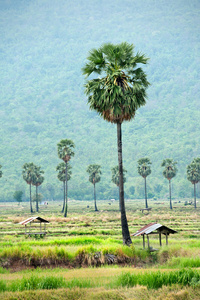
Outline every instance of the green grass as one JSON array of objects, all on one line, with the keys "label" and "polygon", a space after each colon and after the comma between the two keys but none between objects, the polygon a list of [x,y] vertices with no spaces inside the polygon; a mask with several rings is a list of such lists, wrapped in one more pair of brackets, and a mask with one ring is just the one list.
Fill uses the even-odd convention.
[{"label": "green grass", "polygon": [[29,277],[23,277],[22,279],[10,280],[7,282],[4,280],[0,280],[0,292],[10,291],[12,292],[30,290],[47,289],[70,288],[92,288],[97,287],[116,288],[125,287],[130,288],[138,285],[141,286],[145,286],[149,289],[155,289],[162,288],[162,286],[171,286],[177,284],[181,286],[185,286],[200,287],[200,271],[189,269],[183,269],[179,270],[166,272],[156,271],[137,273],[124,272],[118,276],[113,276],[109,281],[105,280],[98,280],[98,277],[92,279],[90,278],[74,278],[66,280],[63,276],[38,276],[33,274]]},{"label": "green grass", "polygon": [[164,285],[166,286],[170,286],[174,284],[179,284],[183,286],[189,285],[190,286],[196,286],[200,285],[200,272],[196,270],[188,269],[182,269],[182,270],[167,272],[159,272],[161,271],[153,272],[146,272],[142,274],[132,274],[129,272],[123,273],[118,277],[117,282],[119,286],[126,287],[132,287],[138,285],[146,286],[147,288],[152,289],[156,289],[160,288]]}]

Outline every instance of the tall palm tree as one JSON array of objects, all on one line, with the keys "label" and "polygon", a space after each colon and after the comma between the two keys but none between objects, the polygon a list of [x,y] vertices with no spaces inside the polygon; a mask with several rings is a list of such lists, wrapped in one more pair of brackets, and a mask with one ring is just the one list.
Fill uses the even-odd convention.
[{"label": "tall palm tree", "polygon": [[164,177],[168,179],[169,183],[169,188],[170,204],[170,209],[172,209],[171,191],[171,179],[176,176],[178,170],[176,166],[177,164],[178,163],[172,160],[174,159],[164,159],[161,165],[161,166],[165,168],[164,169],[163,173]]},{"label": "tall palm tree", "polygon": [[75,148],[74,142],[71,140],[67,139],[63,139],[57,144],[58,156],[61,159],[65,162],[65,182],[66,188],[65,192],[66,196],[65,206],[64,213],[64,217],[68,216],[67,215],[68,204],[67,201],[67,185],[68,179],[67,181],[68,167],[68,163],[71,158],[72,157],[73,157],[75,153],[74,153],[73,149]]},{"label": "tall palm tree", "polygon": [[110,43],[104,45],[98,49],[91,50],[87,60],[88,60],[83,69],[83,74],[87,77],[95,74],[99,77],[87,81],[85,85],[85,92],[88,97],[88,104],[90,105],[90,109],[95,110],[106,120],[109,122],[117,124],[118,161],[119,167],[119,189],[121,212],[121,220],[123,243],[129,246],[132,242],[130,236],[125,209],[124,196],[123,174],[122,151],[122,137],[121,126],[124,121],[130,121],[135,115],[137,109],[146,103],[146,89],[149,84],[142,68],[138,67],[138,64],[146,64],[148,60],[145,56],[139,53],[134,56],[134,46],[125,42],[120,44],[114,45]]},{"label": "tall palm tree", "polygon": [[35,175],[35,165],[32,163],[25,163],[22,167],[22,174],[23,178],[29,186],[30,188],[30,210],[31,214],[33,212],[32,203],[31,190],[31,186],[33,183],[33,182]]},{"label": "tall palm tree", "polygon": [[[61,212],[63,213],[64,212],[65,204],[65,187],[66,177],[65,170],[66,172],[66,167],[64,162],[60,163],[56,168],[56,171],[58,171],[58,175],[57,176],[59,180],[63,182],[63,188],[64,194],[63,203],[63,207]],[[71,178],[71,174],[72,174],[71,168],[72,168],[70,164],[68,162],[68,168],[67,166],[68,171],[67,178],[68,182]]]},{"label": "tall palm tree", "polygon": [[196,210],[196,185],[200,180],[200,160],[199,158],[192,160],[192,163],[187,166],[187,178],[194,186],[194,207]]},{"label": "tall palm tree", "polygon": [[145,207],[148,208],[147,197],[147,189],[146,180],[147,176],[151,174],[151,162],[149,158],[142,158],[138,160],[138,171],[139,175],[140,175],[144,178],[145,184]]},{"label": "tall palm tree", "polygon": [[91,164],[93,165],[89,165],[86,171],[89,173],[89,181],[93,184],[94,188],[94,201],[95,211],[98,211],[96,203],[96,191],[95,187],[96,183],[98,183],[99,182],[101,178],[100,176],[101,172],[100,167],[101,169],[101,166],[96,164]]},{"label": "tall palm tree", "polygon": [[[111,181],[119,187],[119,166],[116,166],[111,169],[112,175]],[[125,173],[127,173],[127,171],[124,167],[123,169],[123,183],[127,182],[126,181]],[[120,202],[119,200],[119,209],[121,212]]]},{"label": "tall palm tree", "polygon": [[38,187],[42,184],[44,180],[44,176],[41,176],[45,173],[43,172],[45,171],[41,170],[41,167],[35,166],[35,174],[34,174],[32,183],[35,187],[36,185],[36,212],[40,211],[39,210],[38,201]]}]

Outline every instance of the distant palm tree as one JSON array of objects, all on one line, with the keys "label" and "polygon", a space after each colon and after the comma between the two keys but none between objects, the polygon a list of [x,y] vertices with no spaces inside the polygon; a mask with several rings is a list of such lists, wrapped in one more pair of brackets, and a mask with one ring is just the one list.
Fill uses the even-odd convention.
[{"label": "distant palm tree", "polygon": [[148,208],[147,197],[147,189],[146,180],[147,176],[151,174],[151,166],[150,168],[151,162],[149,158],[142,158],[138,160],[138,171],[139,175],[140,175],[144,178],[145,184],[145,207]]},{"label": "distant palm tree", "polygon": [[99,182],[101,178],[100,176],[101,172],[100,167],[101,169],[101,166],[96,164],[93,164],[88,166],[87,171],[89,174],[89,181],[93,184],[94,188],[94,201],[95,211],[98,211],[96,203],[96,195],[95,184]]},{"label": "distant palm tree", "polygon": [[[59,180],[63,182],[63,188],[64,194],[63,203],[63,207],[61,212],[63,213],[64,212],[65,204],[65,190],[66,174],[65,175],[66,168],[65,163],[61,162],[63,163],[61,163],[56,167],[56,171],[58,171],[58,175],[57,176]],[[71,178],[71,174],[72,174],[71,168],[72,168],[70,164],[68,162],[68,168],[67,166],[68,171],[67,178],[68,182]]]},{"label": "distant palm tree", "polygon": [[32,207],[31,190],[31,186],[33,183],[33,182],[35,175],[35,165],[32,163],[25,163],[22,167],[22,174],[23,178],[30,187],[30,210],[31,214],[33,211]]},{"label": "distant palm tree", "polygon": [[114,45],[110,43],[104,45],[98,49],[91,50],[89,55],[88,60],[83,69],[83,73],[86,77],[95,74],[99,77],[87,81],[85,85],[85,92],[88,97],[88,102],[91,110],[96,110],[103,118],[109,122],[117,124],[118,153],[119,175],[119,189],[121,212],[121,220],[123,243],[129,246],[132,242],[130,236],[125,209],[124,196],[123,174],[122,151],[122,139],[121,124],[125,121],[130,121],[135,115],[137,109],[146,103],[146,89],[149,84],[146,78],[146,75],[142,69],[138,64],[146,64],[148,60],[145,56],[139,53],[135,55],[133,54],[134,46],[125,42],[120,44]]},{"label": "distant palm tree", "polygon": [[[113,183],[117,185],[118,188],[119,186],[119,166],[116,166],[111,169],[112,174],[112,178],[111,179]],[[127,182],[126,181],[125,173],[127,173],[127,171],[124,167],[123,169],[123,183]],[[119,200],[119,209],[121,212],[120,202]]]},{"label": "distant palm tree", "polygon": [[34,174],[32,183],[35,187],[36,185],[36,212],[40,211],[39,210],[38,201],[38,187],[42,184],[44,180],[44,176],[41,175],[45,173],[43,172],[45,171],[41,170],[41,167],[35,166],[35,174]]},{"label": "distant palm tree", "polygon": [[194,207],[196,210],[196,185],[200,180],[200,158],[199,158],[192,160],[192,163],[187,166],[187,178],[194,186]]},{"label": "distant palm tree", "polygon": [[68,204],[67,201],[67,181],[68,167],[68,163],[71,158],[75,154],[73,150],[75,147],[75,146],[73,141],[68,139],[63,139],[65,140],[62,140],[57,144],[58,148],[58,157],[64,161],[65,162],[65,166],[66,190],[65,189],[66,197],[64,213],[64,217],[68,216],[67,215]]},{"label": "distant palm tree", "polygon": [[176,166],[177,164],[178,163],[172,160],[174,159],[164,159],[161,165],[161,166],[165,168],[164,169],[163,173],[164,177],[168,179],[169,181],[169,188],[170,204],[170,209],[172,209],[171,192],[171,179],[176,176],[178,170]]},{"label": "distant palm tree", "polygon": [[1,171],[2,166],[0,164],[0,178],[1,178],[3,174],[2,169]]}]

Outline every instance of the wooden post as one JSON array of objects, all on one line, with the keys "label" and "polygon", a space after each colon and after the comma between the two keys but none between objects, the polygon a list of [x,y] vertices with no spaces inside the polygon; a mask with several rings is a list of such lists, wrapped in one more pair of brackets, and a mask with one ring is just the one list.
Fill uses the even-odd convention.
[{"label": "wooden post", "polygon": [[149,237],[147,233],[147,236],[148,248],[150,248],[149,241]]},{"label": "wooden post", "polygon": [[160,248],[162,246],[161,233],[160,231],[159,233],[159,238]]},{"label": "wooden post", "polygon": [[168,245],[168,234],[166,232],[166,245]]},{"label": "wooden post", "polygon": [[145,249],[145,235],[143,233],[143,249]]},{"label": "wooden post", "polygon": [[40,222],[40,235],[41,233],[41,220]]}]

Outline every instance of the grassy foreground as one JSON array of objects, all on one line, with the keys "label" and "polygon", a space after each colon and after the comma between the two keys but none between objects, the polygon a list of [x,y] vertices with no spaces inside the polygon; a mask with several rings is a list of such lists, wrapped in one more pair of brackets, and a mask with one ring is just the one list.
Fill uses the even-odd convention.
[{"label": "grassy foreground", "polygon": [[143,226],[151,222],[158,222],[178,231],[177,235],[170,235],[168,247],[163,240],[163,247],[160,248],[157,236],[150,236],[150,245],[158,249],[158,251],[151,253],[147,250],[142,250],[142,238],[133,238],[133,246],[129,247],[122,246],[120,219],[117,202],[110,205],[105,200],[99,203],[100,212],[94,213],[91,202],[72,201],[69,205],[69,217],[63,218],[60,212],[61,202],[52,203],[47,207],[40,207],[40,216],[50,221],[47,234],[44,238],[28,237],[24,235],[24,227],[17,224],[30,216],[28,202],[20,206],[13,203],[1,204],[0,213],[0,299],[7,299],[120,299],[196,299],[200,299],[200,209],[195,210],[191,207],[184,207],[183,202],[178,202],[171,212],[168,208],[168,202],[157,203],[149,201],[152,211],[148,214],[142,214],[140,210],[144,206],[138,201],[130,201],[126,203],[129,227],[132,234]]}]

